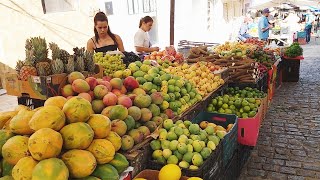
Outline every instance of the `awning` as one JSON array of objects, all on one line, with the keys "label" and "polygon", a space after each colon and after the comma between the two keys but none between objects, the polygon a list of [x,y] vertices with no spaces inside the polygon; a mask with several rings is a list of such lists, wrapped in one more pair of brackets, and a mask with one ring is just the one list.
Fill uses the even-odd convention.
[{"label": "awning", "polygon": [[255,9],[260,10],[265,8],[278,7],[282,5],[283,4],[291,4],[297,6],[305,6],[320,7],[320,0],[271,0],[263,3],[255,4],[254,4],[249,8],[251,9]]}]

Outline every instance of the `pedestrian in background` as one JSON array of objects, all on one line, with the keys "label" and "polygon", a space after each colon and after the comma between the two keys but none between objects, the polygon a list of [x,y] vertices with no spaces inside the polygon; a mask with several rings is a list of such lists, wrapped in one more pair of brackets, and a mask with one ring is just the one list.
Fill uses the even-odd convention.
[{"label": "pedestrian in background", "polygon": [[262,11],[262,16],[259,20],[258,29],[259,35],[259,39],[262,40],[267,41],[269,37],[269,31],[273,26],[269,23],[268,18],[268,17],[270,13],[269,9],[267,8]]},{"label": "pedestrian in background", "polygon": [[306,38],[306,42],[309,43],[311,38],[311,32],[313,24],[315,20],[315,16],[312,14],[310,10],[308,10],[306,15],[305,18],[305,24]]}]

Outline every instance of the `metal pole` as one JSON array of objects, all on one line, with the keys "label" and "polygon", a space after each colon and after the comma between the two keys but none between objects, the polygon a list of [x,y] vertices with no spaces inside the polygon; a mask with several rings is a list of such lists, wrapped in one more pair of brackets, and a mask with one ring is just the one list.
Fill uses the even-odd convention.
[{"label": "metal pole", "polygon": [[175,14],[174,16],[175,12],[175,0],[169,0],[171,1],[170,6],[170,45],[174,45],[174,18]]}]

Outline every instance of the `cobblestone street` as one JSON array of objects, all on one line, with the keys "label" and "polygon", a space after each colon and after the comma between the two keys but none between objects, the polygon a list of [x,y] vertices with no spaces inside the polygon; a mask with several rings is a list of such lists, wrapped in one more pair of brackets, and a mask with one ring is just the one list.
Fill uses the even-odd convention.
[{"label": "cobblestone street", "polygon": [[281,88],[277,90],[273,101],[261,128],[257,145],[252,151],[251,156],[241,173],[240,179],[278,179],[301,180],[320,179],[320,110],[319,106],[320,94],[320,60],[319,45],[311,44],[303,46],[305,60],[301,61],[300,80],[298,83],[283,83]]}]

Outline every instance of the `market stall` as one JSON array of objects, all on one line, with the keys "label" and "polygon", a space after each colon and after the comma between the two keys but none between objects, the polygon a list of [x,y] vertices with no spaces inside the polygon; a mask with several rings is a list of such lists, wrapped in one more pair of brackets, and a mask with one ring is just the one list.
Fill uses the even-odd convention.
[{"label": "market stall", "polygon": [[[81,48],[75,48],[72,56],[53,43],[49,44],[53,60],[48,58],[47,43],[39,37],[27,40],[26,45],[27,60],[17,62],[17,74],[8,74],[5,80],[8,94],[20,97],[19,106],[13,111],[0,113],[0,140],[2,171],[1,176],[17,179],[24,177],[35,179],[68,179],[73,178],[96,179],[157,179],[161,180],[174,179],[204,180],[215,179],[232,179],[239,176],[240,171],[258,140],[259,130],[275,91],[276,83],[279,79],[278,69],[284,69],[283,75],[287,77],[288,60],[303,54],[297,43],[285,50],[279,47],[271,47],[260,41],[251,39],[245,42],[229,42],[219,45],[200,43],[191,47],[185,47],[183,55],[171,46],[160,52],[153,52],[143,60],[134,54],[129,52],[90,53]],[[280,67],[281,56],[286,59]]]}]

